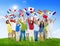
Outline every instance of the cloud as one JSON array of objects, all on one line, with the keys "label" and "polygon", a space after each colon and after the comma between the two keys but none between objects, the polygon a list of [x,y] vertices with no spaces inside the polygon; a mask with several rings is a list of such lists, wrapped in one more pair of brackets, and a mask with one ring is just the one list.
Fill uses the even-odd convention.
[{"label": "cloud", "polygon": [[60,38],[60,29],[56,29],[53,33],[53,36],[51,37],[56,38]]}]

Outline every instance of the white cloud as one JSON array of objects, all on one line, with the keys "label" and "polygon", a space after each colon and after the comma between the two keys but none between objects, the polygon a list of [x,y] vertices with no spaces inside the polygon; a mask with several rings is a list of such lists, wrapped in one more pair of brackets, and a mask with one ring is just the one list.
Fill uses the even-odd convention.
[{"label": "white cloud", "polygon": [[53,36],[51,37],[56,38],[60,38],[60,29],[56,29],[53,33]]}]

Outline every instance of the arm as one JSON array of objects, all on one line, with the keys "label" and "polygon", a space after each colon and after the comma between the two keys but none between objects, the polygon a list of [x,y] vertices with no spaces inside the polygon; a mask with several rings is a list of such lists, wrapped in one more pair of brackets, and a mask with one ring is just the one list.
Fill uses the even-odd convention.
[{"label": "arm", "polygon": [[20,23],[22,23],[21,20],[21,19],[17,21]]},{"label": "arm", "polygon": [[53,21],[53,24],[56,20],[56,17]]}]

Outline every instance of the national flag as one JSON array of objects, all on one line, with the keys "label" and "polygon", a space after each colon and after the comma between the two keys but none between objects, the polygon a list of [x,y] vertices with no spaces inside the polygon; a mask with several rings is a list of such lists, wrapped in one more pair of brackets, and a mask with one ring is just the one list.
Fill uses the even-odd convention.
[{"label": "national flag", "polygon": [[48,17],[48,16],[44,14],[43,17],[43,18],[47,19]]},{"label": "national flag", "polygon": [[40,10],[38,10],[37,13],[41,15],[45,14]]},{"label": "national flag", "polygon": [[28,11],[34,11],[34,8],[30,7],[28,7]]},{"label": "national flag", "polygon": [[11,12],[7,11],[8,14]]},{"label": "national flag", "polygon": [[51,15],[55,15],[56,13],[56,11],[53,11]]},{"label": "national flag", "polygon": [[26,14],[28,17],[30,15],[27,11]]},{"label": "national flag", "polygon": [[10,12],[13,10],[9,9]]},{"label": "national flag", "polygon": [[43,10],[44,13],[47,14],[51,15],[51,11],[49,10]]},{"label": "national flag", "polygon": [[21,9],[18,10],[20,16],[24,16],[24,15]]},{"label": "national flag", "polygon": [[16,9],[14,9],[14,12],[16,12]]},{"label": "national flag", "polygon": [[14,19],[10,19],[10,22],[15,22],[15,20]]},{"label": "national flag", "polygon": [[8,18],[8,15],[6,15],[5,18]]},{"label": "national flag", "polygon": [[27,8],[25,8],[24,7],[23,12],[26,12],[27,10]]}]

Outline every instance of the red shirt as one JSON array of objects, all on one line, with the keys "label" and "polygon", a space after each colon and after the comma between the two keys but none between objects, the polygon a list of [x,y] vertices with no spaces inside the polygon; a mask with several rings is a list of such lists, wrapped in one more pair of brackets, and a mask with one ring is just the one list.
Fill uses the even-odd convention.
[{"label": "red shirt", "polygon": [[28,18],[28,21],[29,29],[32,30],[34,29],[34,20],[29,20]]}]

